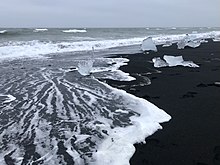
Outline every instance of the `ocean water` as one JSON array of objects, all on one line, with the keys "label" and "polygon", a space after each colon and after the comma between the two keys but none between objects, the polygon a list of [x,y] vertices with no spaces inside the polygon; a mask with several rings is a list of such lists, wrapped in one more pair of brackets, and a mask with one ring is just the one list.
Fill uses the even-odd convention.
[{"label": "ocean water", "polygon": [[[178,41],[182,37],[181,34],[187,34],[195,33],[193,34],[208,33],[205,35],[215,35],[215,31],[219,31],[220,28],[207,28],[202,28],[112,28],[108,29],[108,28],[101,29],[97,28],[79,29],[69,28],[71,29],[0,29],[0,59],[17,58],[24,58],[28,57],[33,58],[38,58],[49,54],[68,53],[75,54],[73,53],[92,50],[92,46],[97,51],[105,51],[100,54],[106,53],[104,54],[136,52],[140,49],[137,45],[141,44],[142,40],[148,36],[152,36],[157,44],[160,44],[168,40]],[[128,47],[124,48],[126,46],[130,46]]]},{"label": "ocean water", "polygon": [[[162,128],[160,123],[169,121],[172,117],[161,109],[144,99],[132,95],[122,90],[111,87],[104,80],[109,79],[117,81],[135,81],[134,77],[120,70],[120,66],[127,65],[129,60],[125,58],[113,58],[105,57],[113,54],[141,52],[140,45],[147,36],[151,36],[156,45],[177,42],[183,38],[187,32],[193,38],[208,38],[219,39],[220,28],[127,28],[111,29],[87,28],[77,29],[73,28],[67,29],[37,29],[0,29],[0,127],[0,164],[39,164],[52,165],[65,164],[69,165],[76,164],[99,164],[104,165],[129,164],[129,160],[135,151],[134,143],[144,142],[145,138]],[[144,77],[146,83],[141,85],[151,85],[150,78]]]}]

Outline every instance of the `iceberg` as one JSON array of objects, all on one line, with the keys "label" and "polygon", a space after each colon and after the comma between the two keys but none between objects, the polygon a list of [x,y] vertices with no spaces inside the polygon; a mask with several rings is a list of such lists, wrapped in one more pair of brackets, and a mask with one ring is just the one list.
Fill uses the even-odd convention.
[{"label": "iceberg", "polygon": [[154,67],[158,68],[161,67],[165,67],[170,66],[168,67],[179,66],[194,67],[199,67],[198,65],[191,61],[184,61],[183,57],[182,56],[178,56],[164,55],[162,60],[160,57],[154,57],[152,60],[154,64]]},{"label": "iceberg", "polygon": [[144,51],[148,51],[151,50],[156,52],[157,50],[157,48],[152,39],[152,37],[149,37],[145,39],[142,41],[141,49]]}]

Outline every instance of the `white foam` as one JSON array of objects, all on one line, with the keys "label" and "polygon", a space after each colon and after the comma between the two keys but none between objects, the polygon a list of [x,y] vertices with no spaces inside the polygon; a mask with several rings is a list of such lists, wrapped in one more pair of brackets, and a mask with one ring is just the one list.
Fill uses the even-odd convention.
[{"label": "white foam", "polygon": [[129,61],[129,59],[123,58],[102,58],[100,59],[95,59],[97,60],[101,60],[103,62],[107,63],[108,65],[104,67],[102,66],[103,67],[96,66],[92,68],[91,73],[97,77],[97,78],[102,79],[108,79],[120,81],[131,81],[135,80],[135,78],[130,76],[129,73],[126,73],[118,69],[122,66],[127,65],[127,64]]},{"label": "white foam", "polygon": [[42,55],[52,54],[59,53],[71,52],[86,51],[90,51],[93,46],[95,50],[99,50],[111,48],[121,46],[125,46],[137,44],[142,43],[140,42],[144,39],[142,38],[133,38],[131,39],[125,39],[111,40],[91,41],[87,41],[67,42],[56,43],[48,42],[41,42],[37,40],[29,41],[26,42],[22,41],[9,42],[0,44],[0,60],[8,59],[25,58],[40,58],[44,57]]},{"label": "white foam", "polygon": [[4,100],[6,100],[1,103],[5,104],[3,103],[9,103],[17,99],[16,98],[16,97],[13,96],[9,94],[8,95],[0,94],[0,97],[5,97]]},{"label": "white foam", "polygon": [[49,30],[45,28],[36,28],[38,29],[34,29],[33,32],[44,32]]},{"label": "white foam", "polygon": [[125,110],[119,109],[118,109],[114,112],[120,113],[124,113],[128,114],[129,112]]},{"label": "white foam", "polygon": [[94,156],[96,160],[95,164],[98,165],[128,165],[131,157],[135,151],[133,144],[137,143],[144,142],[146,137],[151,135],[157,130],[162,128],[159,123],[168,121],[172,118],[162,110],[157,107],[151,103],[143,99],[136,97],[121,90],[113,88],[105,84],[109,88],[113,90],[117,95],[125,97],[125,99],[130,108],[134,108],[141,116],[134,116],[130,117],[131,121],[132,121],[133,125],[125,127],[126,129],[119,127],[113,128],[115,129],[108,130],[109,136],[107,136],[103,143],[100,144],[97,151]]},{"label": "white foam", "polygon": [[0,30],[0,34],[3,34],[7,32],[7,30],[2,30],[1,32]]},{"label": "white foam", "polygon": [[61,32],[68,33],[83,33],[87,32],[86,29],[70,29],[68,30],[64,30]]},{"label": "white foam", "polygon": [[157,48],[152,39],[152,37],[147,37],[149,38],[144,39],[142,43],[141,48],[143,51],[147,51],[152,50],[153,51],[157,51]]},{"label": "white foam", "polygon": [[153,63],[154,63],[154,67],[160,68],[161,67],[165,67],[170,66],[168,67],[179,66],[195,67],[199,67],[199,66],[191,61],[184,61],[183,57],[182,56],[178,56],[164,55],[163,58],[164,59],[163,61],[160,57],[156,57],[152,59]]}]

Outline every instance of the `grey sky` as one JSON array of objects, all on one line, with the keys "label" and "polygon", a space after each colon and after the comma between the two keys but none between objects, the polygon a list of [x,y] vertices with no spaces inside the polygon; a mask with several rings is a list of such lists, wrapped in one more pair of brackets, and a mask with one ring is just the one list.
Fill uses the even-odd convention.
[{"label": "grey sky", "polygon": [[220,4],[220,0],[77,0],[79,1],[73,0],[1,0],[0,7],[0,27],[152,27],[152,26],[156,27],[195,26],[211,26],[220,27],[220,14],[219,10]]}]

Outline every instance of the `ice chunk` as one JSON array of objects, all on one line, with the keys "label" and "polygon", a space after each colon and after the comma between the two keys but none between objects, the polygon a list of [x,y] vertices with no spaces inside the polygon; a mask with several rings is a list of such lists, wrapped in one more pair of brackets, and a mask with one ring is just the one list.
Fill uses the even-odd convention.
[{"label": "ice chunk", "polygon": [[176,56],[164,55],[162,60],[160,57],[156,57],[152,59],[153,63],[154,63],[154,67],[158,68],[161,67],[165,67],[170,66],[168,67],[179,66],[195,67],[200,67],[191,61],[184,61],[183,57],[181,56]]},{"label": "ice chunk", "polygon": [[168,63],[163,60],[159,57],[154,57],[152,60],[154,64],[154,67],[159,68],[160,67],[164,67],[168,66]]},{"label": "ice chunk", "polygon": [[157,51],[157,48],[152,39],[152,37],[149,37],[145,39],[142,41],[141,49],[144,51],[147,51],[152,50],[153,51]]},{"label": "ice chunk", "polygon": [[194,48],[199,47],[201,44],[202,42],[203,44],[204,40],[203,38],[196,38],[196,37],[192,35],[193,36],[189,36],[187,33],[186,36],[181,40],[177,43],[178,49],[184,49],[186,46]]},{"label": "ice chunk", "polygon": [[87,60],[83,60],[78,63],[78,71],[81,75],[85,76],[90,75],[91,72],[93,67],[94,59],[94,47],[92,47],[92,53],[91,58]]},{"label": "ice chunk", "polygon": [[187,33],[186,36],[181,40],[177,43],[178,49],[184,49],[185,47],[185,45],[186,47],[189,40],[189,36]]},{"label": "ice chunk", "polygon": [[201,44],[201,42],[197,40],[192,40],[194,41],[189,41],[186,45],[193,48],[199,47]]},{"label": "ice chunk", "polygon": [[164,57],[163,57],[166,62],[167,62],[169,66],[175,66],[179,65],[184,61],[182,56],[172,56],[164,55]]},{"label": "ice chunk", "polygon": [[184,61],[182,56],[176,56],[164,55],[163,57],[166,62],[167,62],[170,67],[174,66],[183,65],[181,66],[196,67],[200,67],[191,61]]},{"label": "ice chunk", "polygon": [[216,42],[220,41],[220,35],[216,35],[213,39],[214,42]]},{"label": "ice chunk", "polygon": [[86,75],[90,75],[93,65],[93,60],[89,59],[90,60],[81,60],[78,64],[78,71],[81,75],[86,76]]}]

